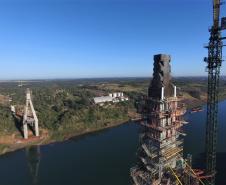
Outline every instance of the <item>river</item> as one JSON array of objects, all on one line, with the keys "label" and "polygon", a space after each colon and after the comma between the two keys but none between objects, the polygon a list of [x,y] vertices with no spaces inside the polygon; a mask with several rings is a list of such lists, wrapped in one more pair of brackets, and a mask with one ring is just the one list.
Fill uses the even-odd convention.
[{"label": "river", "polygon": [[[133,123],[129,123],[117,127],[108,129],[98,132],[74,138],[64,142],[51,144],[45,146],[28,148],[6,154],[0,157],[0,184],[3,185],[130,185],[129,169],[136,163],[136,154],[138,143],[139,126]],[[185,138],[184,151],[185,156],[189,153],[193,155],[193,160],[194,166],[200,167],[204,166],[203,151],[204,151],[205,121],[206,111],[192,114],[186,114],[185,117],[190,123],[184,126],[184,129],[187,134]],[[226,100],[219,104],[220,109],[219,114],[219,126],[217,162],[217,185],[221,185],[226,184],[224,176],[226,169],[226,138],[225,140],[226,127],[225,123],[226,117]]]}]

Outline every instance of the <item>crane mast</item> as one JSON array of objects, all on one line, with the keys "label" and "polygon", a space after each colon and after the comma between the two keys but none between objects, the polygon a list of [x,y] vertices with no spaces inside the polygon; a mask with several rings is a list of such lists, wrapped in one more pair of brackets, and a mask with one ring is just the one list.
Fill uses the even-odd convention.
[{"label": "crane mast", "polygon": [[213,0],[213,18],[214,28],[217,29],[219,28],[219,23],[220,11],[220,7],[221,3],[220,0]]},{"label": "crane mast", "polygon": [[213,185],[215,184],[216,166],[216,159],[217,137],[218,115],[218,102],[219,84],[220,72],[222,61],[222,52],[223,44],[221,35],[220,16],[220,8],[221,4],[220,0],[213,0],[213,26],[209,29],[210,35],[208,46],[205,47],[208,49],[208,57],[203,58],[206,63],[207,61],[208,81],[208,88],[207,107],[207,111],[206,134],[206,173],[211,176],[210,183]]}]

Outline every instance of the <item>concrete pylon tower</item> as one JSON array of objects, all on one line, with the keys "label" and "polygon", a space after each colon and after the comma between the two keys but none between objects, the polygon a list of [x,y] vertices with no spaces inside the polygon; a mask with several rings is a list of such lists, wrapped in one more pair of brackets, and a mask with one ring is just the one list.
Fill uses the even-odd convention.
[{"label": "concrete pylon tower", "polygon": [[171,61],[171,57],[168,55],[163,54],[159,54],[154,56],[154,61],[153,78],[150,84],[148,92],[148,96],[157,99],[161,99],[162,97],[162,88],[164,88],[164,97],[173,97],[174,95],[174,87],[172,83],[171,71],[171,67],[170,63]]},{"label": "concrete pylon tower", "polygon": [[140,134],[140,146],[138,150],[138,165],[131,169],[131,175],[133,180],[133,184],[138,185],[163,185],[176,184],[175,178],[172,174],[172,170],[176,171],[183,168],[184,164],[184,161],[182,157],[183,151],[183,140],[181,137],[183,134],[181,130],[184,121],[182,116],[185,112],[185,108],[180,104],[177,96],[176,87],[172,84],[170,63],[171,59],[169,55],[160,54],[154,56],[154,69],[153,78],[149,86],[148,95],[146,102],[145,110],[143,114],[144,120],[141,124],[143,128]]},{"label": "concrete pylon tower", "polygon": [[39,136],[39,132],[38,119],[32,102],[30,89],[27,89],[26,94],[26,104],[24,112],[23,120],[23,124],[24,138],[27,139],[28,139],[28,126],[29,124],[32,129],[34,129],[35,135],[35,136]]}]

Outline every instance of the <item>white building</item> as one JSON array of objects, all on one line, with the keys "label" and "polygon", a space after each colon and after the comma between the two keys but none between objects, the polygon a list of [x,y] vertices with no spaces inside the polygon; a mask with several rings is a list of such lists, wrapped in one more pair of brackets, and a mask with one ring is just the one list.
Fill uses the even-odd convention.
[{"label": "white building", "polygon": [[113,102],[113,100],[114,98],[110,96],[103,96],[99,97],[95,97],[94,99],[94,103],[97,104],[108,102]]},{"label": "white building", "polygon": [[15,106],[11,105],[11,111],[14,115],[16,112]]},{"label": "white building", "polygon": [[94,98],[94,102],[95,104],[99,104],[103,105],[103,104],[108,102],[111,103],[109,102],[117,103],[123,101],[128,101],[129,99],[129,98],[124,96],[123,92],[118,92],[116,93],[110,93],[109,96],[105,96],[97,97]]}]

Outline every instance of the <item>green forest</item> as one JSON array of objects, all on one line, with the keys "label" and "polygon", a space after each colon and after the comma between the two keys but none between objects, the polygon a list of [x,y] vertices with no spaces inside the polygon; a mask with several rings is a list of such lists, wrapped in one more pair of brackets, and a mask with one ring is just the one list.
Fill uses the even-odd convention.
[{"label": "green forest", "polygon": [[[93,97],[100,95],[107,95],[112,89],[100,89],[103,83],[94,81],[90,82],[83,82],[82,86],[80,81],[37,81],[33,82],[27,82],[20,88],[16,82],[7,83],[3,83],[0,88],[1,90],[1,95],[13,100],[11,102],[3,101],[1,102],[0,115],[0,130],[1,134],[9,134],[17,131],[17,129],[15,121],[10,110],[10,105],[23,108],[25,104],[25,92],[28,87],[32,92],[32,100],[39,119],[39,125],[40,127],[48,130],[52,139],[60,140],[67,136],[82,133],[107,127],[116,124],[125,122],[129,120],[128,112],[135,112],[134,101],[122,102],[115,104],[107,104],[103,106],[95,105],[93,102]],[[128,96],[134,96],[134,92],[129,92]]]},{"label": "green forest", "polygon": [[[70,136],[76,135],[116,125],[120,123],[126,122],[132,117],[128,115],[136,113],[138,105],[142,96],[146,95],[150,80],[147,78],[130,78],[126,79],[110,79],[76,80],[25,81],[22,86],[18,86],[19,82],[4,82],[0,83],[0,131],[1,135],[11,134],[18,131],[17,124],[10,110],[10,105],[23,108],[25,104],[25,92],[28,87],[32,92],[32,98],[39,120],[40,127],[48,131],[52,139],[58,140],[62,140],[69,135]],[[188,108],[198,105],[204,104],[206,100],[206,94],[207,78],[175,78],[174,83],[178,88],[178,94],[186,104]],[[106,104],[103,106],[95,105],[93,102],[93,97],[107,95],[111,92],[122,92],[129,97],[129,101],[125,102]],[[226,97],[226,81],[222,79],[220,85],[220,98],[223,99]]]}]

